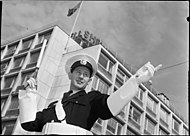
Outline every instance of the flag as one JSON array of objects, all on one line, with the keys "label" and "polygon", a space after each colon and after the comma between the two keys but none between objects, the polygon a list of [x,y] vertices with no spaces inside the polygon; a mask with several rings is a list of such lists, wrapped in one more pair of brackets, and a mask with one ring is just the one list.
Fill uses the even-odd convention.
[{"label": "flag", "polygon": [[81,0],[76,6],[71,9],[68,10],[68,12],[67,16],[71,16],[79,7],[80,9],[80,6],[82,2]]}]

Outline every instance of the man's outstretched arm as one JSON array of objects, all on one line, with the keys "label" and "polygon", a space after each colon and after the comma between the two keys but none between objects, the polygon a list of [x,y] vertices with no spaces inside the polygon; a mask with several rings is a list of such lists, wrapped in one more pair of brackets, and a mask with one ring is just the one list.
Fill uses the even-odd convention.
[{"label": "man's outstretched arm", "polygon": [[150,80],[153,76],[156,70],[157,71],[162,67],[161,63],[160,65],[158,65],[155,69],[154,66],[149,62],[147,63],[137,71],[135,75],[131,76],[129,80],[115,92],[108,97],[107,102],[109,108],[112,114],[115,116],[121,111],[124,106],[128,104],[137,93],[138,91],[138,87],[140,83],[146,82]]}]

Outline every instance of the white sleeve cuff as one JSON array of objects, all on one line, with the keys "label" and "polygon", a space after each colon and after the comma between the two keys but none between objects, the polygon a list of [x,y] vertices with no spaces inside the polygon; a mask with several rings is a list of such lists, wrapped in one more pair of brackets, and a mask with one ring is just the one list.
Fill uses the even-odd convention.
[{"label": "white sleeve cuff", "polygon": [[132,76],[128,81],[115,92],[108,97],[107,102],[109,108],[112,114],[112,115],[116,116],[123,108],[125,106],[129,103],[136,94],[138,91],[138,84],[135,76]]},{"label": "white sleeve cuff", "polygon": [[18,99],[19,97],[19,102],[20,118],[20,122],[22,123],[32,121],[34,121],[36,117],[37,108],[36,93],[35,94],[36,90],[34,88],[33,90],[31,89],[29,90],[19,90],[19,94]]}]

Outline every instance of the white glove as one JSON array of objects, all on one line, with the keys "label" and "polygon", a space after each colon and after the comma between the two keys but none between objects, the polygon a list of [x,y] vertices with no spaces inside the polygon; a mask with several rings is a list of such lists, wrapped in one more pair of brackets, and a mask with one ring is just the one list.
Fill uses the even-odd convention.
[{"label": "white glove", "polygon": [[19,90],[19,96],[18,94],[19,102],[20,122],[23,123],[27,122],[34,121],[36,117],[37,107],[37,99],[36,92],[37,94],[36,86],[37,84],[35,79],[31,77],[31,78],[28,79],[24,84],[25,89],[23,90]]},{"label": "white glove", "polygon": [[162,66],[162,64],[161,64],[156,67],[155,67],[149,62],[147,63],[137,71],[135,75],[137,80],[138,84],[143,83],[148,81],[153,77],[154,73],[155,72],[159,70]]},{"label": "white glove", "polygon": [[24,82],[24,86],[26,89],[27,91],[29,88],[33,90],[33,89],[37,89],[37,83],[36,79],[35,79],[32,77],[30,77],[26,82],[25,84]]}]

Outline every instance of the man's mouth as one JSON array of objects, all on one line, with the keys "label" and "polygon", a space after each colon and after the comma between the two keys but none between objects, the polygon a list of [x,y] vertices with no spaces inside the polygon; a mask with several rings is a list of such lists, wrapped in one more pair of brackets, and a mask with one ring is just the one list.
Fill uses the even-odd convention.
[{"label": "man's mouth", "polygon": [[77,84],[82,84],[85,83],[79,80],[76,80]]}]

